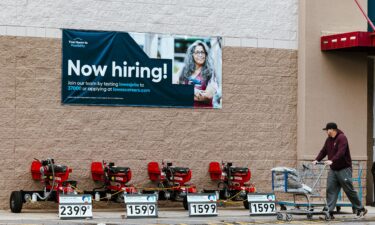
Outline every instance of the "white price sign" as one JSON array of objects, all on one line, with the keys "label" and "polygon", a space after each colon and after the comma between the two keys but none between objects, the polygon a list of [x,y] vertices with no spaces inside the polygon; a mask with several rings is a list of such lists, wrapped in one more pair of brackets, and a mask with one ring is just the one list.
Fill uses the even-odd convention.
[{"label": "white price sign", "polygon": [[143,217],[158,217],[157,198],[156,194],[124,194],[124,199],[126,206],[126,210],[127,216],[128,218]]},{"label": "white price sign", "polygon": [[215,193],[199,193],[195,194],[188,194],[187,197],[188,206],[189,212],[189,216],[217,216],[218,214],[217,209],[217,205],[216,200],[217,202],[217,197]]},{"label": "white price sign", "polygon": [[151,216],[152,217],[156,217],[157,215],[157,208],[155,204],[129,204],[126,206],[127,216],[130,217],[147,217]]},{"label": "white price sign", "polygon": [[191,216],[210,216],[217,215],[217,207],[216,203],[190,203],[189,206],[189,211]]},{"label": "white price sign", "polygon": [[249,193],[247,196],[247,200],[249,204],[250,215],[266,215],[275,214],[276,212],[276,199],[274,194],[272,193]]},{"label": "white price sign", "polygon": [[274,202],[270,203],[264,203],[266,202],[261,203],[257,203],[251,202],[249,206],[251,215],[252,214],[272,214],[276,213],[276,206]]},{"label": "white price sign", "polygon": [[59,205],[59,216],[60,218],[77,217],[81,218],[84,217],[92,217],[92,207],[89,205]]},{"label": "white price sign", "polygon": [[60,195],[59,200],[59,215],[60,219],[75,218],[91,218],[92,216],[92,199],[91,195]]}]

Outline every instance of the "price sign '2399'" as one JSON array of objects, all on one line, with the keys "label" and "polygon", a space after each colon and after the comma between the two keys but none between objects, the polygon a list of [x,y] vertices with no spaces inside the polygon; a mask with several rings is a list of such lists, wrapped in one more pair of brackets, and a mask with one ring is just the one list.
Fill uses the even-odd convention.
[{"label": "price sign '2399'", "polygon": [[91,195],[60,195],[59,198],[59,215],[60,219],[77,218],[91,218],[92,216],[92,199]]},{"label": "price sign '2399'", "polygon": [[88,213],[88,209],[89,211],[91,208],[91,206],[79,205],[60,205],[59,208],[59,213],[62,217],[66,216],[75,217],[86,217]]}]

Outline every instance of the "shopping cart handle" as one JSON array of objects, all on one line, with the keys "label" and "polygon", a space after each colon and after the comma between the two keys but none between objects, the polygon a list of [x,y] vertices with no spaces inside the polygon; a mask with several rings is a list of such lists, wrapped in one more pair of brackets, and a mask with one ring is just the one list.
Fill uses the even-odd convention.
[{"label": "shopping cart handle", "polygon": [[323,162],[317,162],[316,165],[325,165],[325,163]]}]

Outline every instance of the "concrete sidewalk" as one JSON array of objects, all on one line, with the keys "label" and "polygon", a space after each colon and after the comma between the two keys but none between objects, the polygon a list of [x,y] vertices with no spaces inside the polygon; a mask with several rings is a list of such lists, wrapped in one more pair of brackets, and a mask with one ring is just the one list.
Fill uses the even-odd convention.
[{"label": "concrete sidewalk", "polygon": [[[116,209],[106,209],[94,210],[92,219],[59,220],[57,210],[25,210],[21,213],[17,214],[12,213],[8,210],[4,210],[0,211],[0,224],[62,224],[66,225],[71,224],[153,224],[237,224],[278,224],[282,223],[293,224],[324,224],[328,222],[320,219],[318,215],[313,216],[313,220],[307,220],[306,215],[293,215],[293,220],[290,222],[284,221],[278,221],[275,216],[249,217],[249,211],[242,208],[219,208],[218,211],[219,215],[214,217],[188,217],[188,211],[180,209],[163,208],[159,209],[159,218],[147,218],[127,219],[126,216],[125,209],[118,208]],[[335,215],[336,219],[331,223],[340,224],[375,224],[375,207],[366,207],[369,211],[365,218],[361,219],[356,219],[354,214],[350,214],[351,209],[347,208],[343,208],[342,211],[345,214]]]}]

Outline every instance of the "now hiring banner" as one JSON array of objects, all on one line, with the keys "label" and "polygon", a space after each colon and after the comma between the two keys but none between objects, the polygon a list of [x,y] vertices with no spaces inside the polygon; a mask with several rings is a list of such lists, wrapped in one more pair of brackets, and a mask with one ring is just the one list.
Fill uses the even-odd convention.
[{"label": "now hiring banner", "polygon": [[64,29],[62,41],[62,104],[126,106],[173,107],[204,108],[221,108],[221,38],[176,36],[144,33],[72,30]]}]

